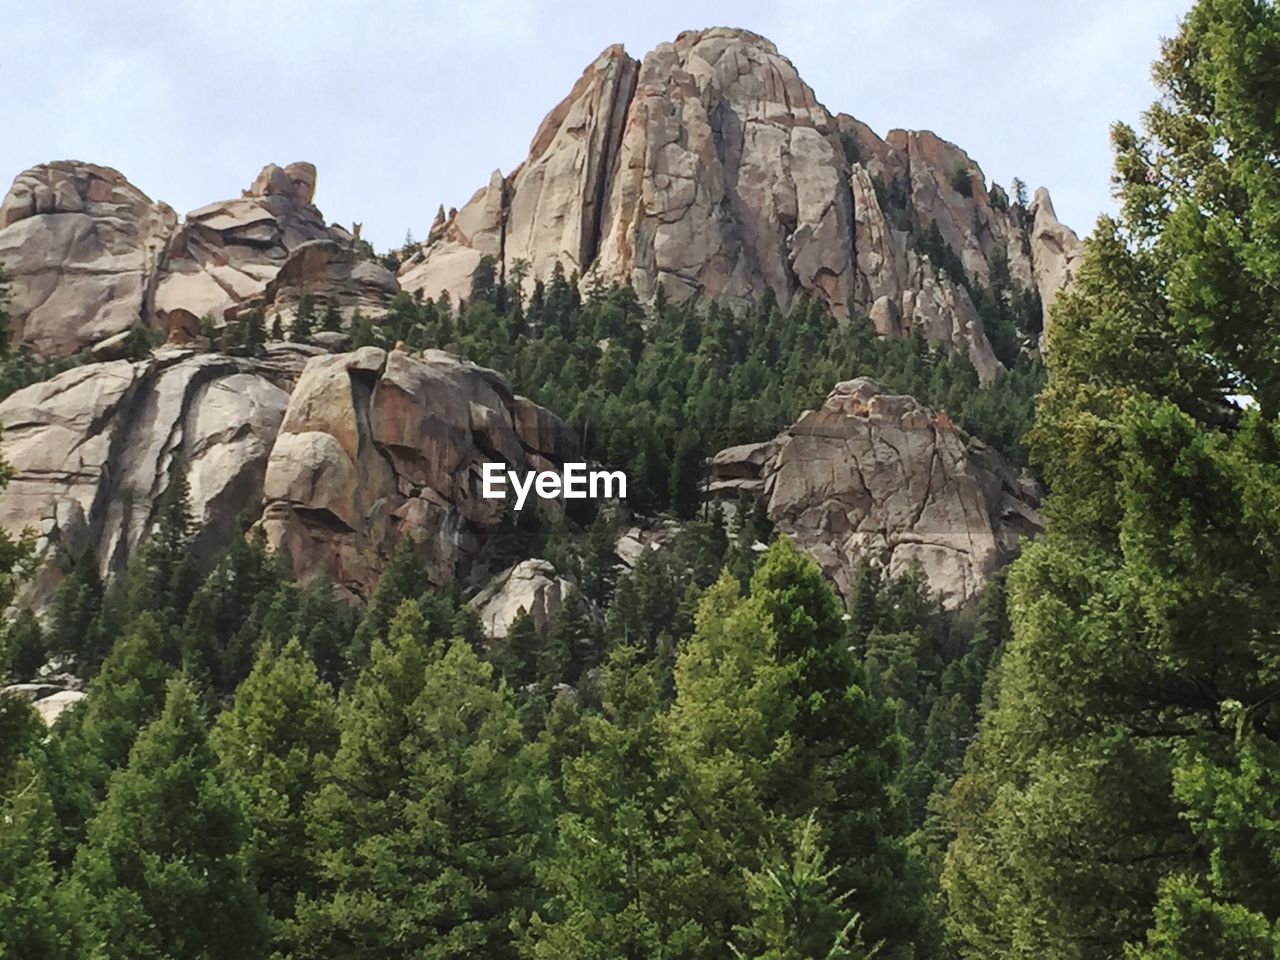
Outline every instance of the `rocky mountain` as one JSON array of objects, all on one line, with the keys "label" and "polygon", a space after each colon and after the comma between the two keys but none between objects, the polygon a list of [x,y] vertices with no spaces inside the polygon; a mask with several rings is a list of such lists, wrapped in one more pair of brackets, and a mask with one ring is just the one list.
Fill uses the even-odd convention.
[{"label": "rocky mountain", "polygon": [[909,396],[892,395],[871,379],[861,378],[836,385],[820,409],[806,413],[775,439],[725,449],[712,457],[707,495],[733,506],[743,493],[762,500],[775,527],[812,555],[841,592],[848,594],[858,562],[870,560],[895,577],[917,563],[946,608],[955,609],[970,599],[996,568],[1013,557],[1020,538],[1042,531],[1037,483],[1027,475],[1017,475],[1000,456],[979,441],[962,437],[944,413],[933,411]]},{"label": "rocky mountain", "polygon": [[537,129],[527,159],[508,176],[497,172],[461,209],[438,215],[427,242],[401,269],[401,286],[428,296],[465,295],[480,257],[492,256],[505,276],[522,264],[526,284],[548,276],[555,265],[603,280],[629,283],[647,300],[661,287],[672,300],[710,299],[741,307],[768,289],[786,306],[803,293],[827,303],[836,317],[869,316],[885,336],[921,330],[928,339],[967,353],[984,378],[1000,369],[968,288],[912,242],[934,225],[973,283],[986,286],[998,270],[1048,303],[1074,271],[1081,249],[1075,234],[1058,222],[1047,193],[1040,190],[1027,208],[1011,202],[1004,189],[986,186],[982,171],[964,151],[928,132],[893,130],[883,140],[852,116],[830,113],[771,42],[744,30],[715,29],[684,33],[636,62],[618,45],[603,52]]},{"label": "rocky mountain", "polygon": [[[304,295],[376,319],[401,289],[426,297],[466,295],[482,257],[527,288],[560,266],[587,279],[630,284],[641,298],[744,305],[768,291],[785,308],[804,296],[825,302],[838,323],[870,323],[886,338],[917,333],[968,356],[985,381],[1002,373],[974,297],[999,282],[1049,303],[1077,268],[1081,243],[1056,217],[1045,190],[1026,205],[992,185],[964,151],[929,132],[894,130],[882,138],[851,116],[829,112],[772,43],[747,31],[690,31],[635,61],[618,45],[604,51],[539,126],[526,161],[508,176],[497,173],[462,209],[439,215],[427,241],[394,275],[344,228],[326,224],[314,201],[317,173],[310,163],[268,164],[242,195],[178,216],[108,168],[70,161],[41,165],[19,175],[0,207],[0,261],[9,273],[13,338],[41,358],[60,358],[90,350],[100,359],[14,393],[0,404],[4,455],[16,473],[0,497],[0,522],[9,530],[35,529],[47,565],[35,593],[47,597],[69,559],[90,552],[107,578],[122,572],[153,524],[156,500],[177,472],[185,475],[202,533],[196,552],[209,558],[250,522],[290,552],[299,575],[328,574],[352,597],[365,597],[403,535],[428,545],[432,580],[442,583],[474,569],[501,509],[476,497],[479,463],[488,458],[535,470],[580,457],[578,437],[555,414],[516,394],[500,375],[440,351],[367,348],[346,353],[278,342],[243,357],[206,352],[199,331],[258,312],[289,327]],[[962,604],[1013,550],[1018,535],[1039,529],[1034,493],[993,452],[954,433],[944,415],[858,379],[837,386],[825,404],[775,440],[725,450],[712,461],[711,497],[759,494],[776,524],[812,553],[843,588],[859,556],[873,556],[895,572],[917,560],[950,606]],[[145,360],[109,359],[137,326],[167,333],[169,344]],[[503,581],[493,622],[510,618],[506,596],[551,588],[519,568]],[[657,528],[640,518],[630,545]]]}]

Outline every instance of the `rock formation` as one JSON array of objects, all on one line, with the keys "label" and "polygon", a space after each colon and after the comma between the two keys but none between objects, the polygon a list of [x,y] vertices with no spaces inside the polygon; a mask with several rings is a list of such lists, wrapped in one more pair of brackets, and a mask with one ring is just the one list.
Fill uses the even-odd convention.
[{"label": "rock formation", "polygon": [[398,350],[366,348],[351,353],[316,357],[309,362],[293,392],[267,467],[262,525],[271,544],[289,548],[299,576],[325,572],[352,595],[366,597],[402,535],[425,545],[431,581],[441,584],[470,569],[503,512],[503,501],[480,498],[480,463],[499,459],[518,469],[548,469],[579,457],[577,438],[557,416],[513,393],[499,375],[436,350],[418,358]]},{"label": "rock formation", "polygon": [[19,175],[0,205],[0,263],[11,276],[11,319],[14,342],[28,345],[43,356],[64,356],[129,329],[148,316],[158,268],[178,220],[172,208],[152,201],[114,169],[72,161],[37,166]]},{"label": "rock formation", "polygon": [[240,198],[212,204],[190,212],[170,243],[165,267],[156,287],[155,307],[158,314],[181,308],[197,316],[209,316],[220,323],[227,311],[251,298],[261,297],[288,261],[291,253],[311,241],[339,239],[349,245],[351,240],[345,231],[328,227],[312,202],[316,174],[313,165],[299,162],[284,169],[269,163]]},{"label": "rock formation", "polygon": [[712,458],[708,495],[733,504],[742,494],[763,498],[775,527],[812,555],[841,592],[848,594],[858,562],[865,558],[896,576],[917,562],[946,607],[953,610],[968,601],[996,568],[1013,556],[1019,538],[1042,530],[1035,483],[1019,476],[989,447],[962,437],[943,413],[936,413],[909,396],[890,395],[872,380],[861,378],[836,385],[820,409],[804,414],[791,428],[773,440],[725,449]]},{"label": "rock formation", "polygon": [[178,470],[186,471],[194,517],[204,525],[195,546],[198,557],[210,557],[235,535],[241,514],[258,510],[268,455],[286,408],[291,377],[296,374],[298,349],[285,347],[258,361],[169,349],[141,362],[117,361],[85,365],[14,393],[0,404],[4,432],[0,456],[13,467],[14,479],[0,494],[0,524],[8,531],[32,530],[38,535],[37,552],[49,561],[33,589],[37,599],[47,597],[58,581],[61,562],[91,551],[104,578],[122,573],[153,521],[157,500]]},{"label": "rock formation", "polygon": [[540,126],[525,162],[506,178],[499,171],[464,207],[433,225],[427,243],[401,267],[401,286],[428,296],[465,296],[481,256],[491,256],[505,276],[521,261],[527,265],[526,284],[548,276],[554,266],[632,285],[646,299],[661,287],[672,300],[711,299],[741,307],[769,289],[785,308],[803,293],[827,303],[836,317],[871,316],[882,335],[922,334],[970,357],[984,379],[1000,370],[968,290],[918,249],[916,239],[935,224],[975,285],[987,285],[997,267],[1049,303],[1079,254],[1079,240],[1056,220],[1045,193],[1027,210],[1009,202],[962,150],[930,133],[894,130],[883,140],[853,117],[830,114],[771,42],[744,30],[714,29],[683,34],[636,62],[615,46],[603,52]]},{"label": "rock formation", "polygon": [[358,257],[352,244],[328,239],[306,241],[292,250],[276,274],[260,293],[249,297],[227,311],[229,316],[242,317],[250,310],[260,310],[268,324],[280,316],[283,328],[288,330],[296,316],[299,303],[304,295],[311,297],[316,304],[334,304],[343,318],[348,319],[358,311],[366,317],[380,316],[400,288],[395,276],[378,261]]},{"label": "rock formation", "polygon": [[506,636],[512,624],[520,614],[527,614],[540,634],[545,634],[550,621],[561,608],[564,601],[575,588],[570,581],[558,575],[554,565],[543,559],[527,559],[499,574],[470,601],[470,605],[477,613],[487,636],[495,640]]},{"label": "rock formation", "polygon": [[[182,224],[167,205],[155,203],[114,170],[72,161],[38,166],[19,175],[0,207],[0,263],[11,276],[13,339],[43,357],[63,357],[125,335],[137,324],[170,331],[207,315],[217,324],[250,305],[284,313],[286,322],[302,292],[337,303],[345,318],[359,308],[367,314],[379,313],[400,288],[394,276],[375,261],[357,259],[353,236],[337,226],[327,226],[312,201],[317,172],[309,162],[265,167],[242,197],[192,211]],[[112,355],[109,347],[94,356]]]}]

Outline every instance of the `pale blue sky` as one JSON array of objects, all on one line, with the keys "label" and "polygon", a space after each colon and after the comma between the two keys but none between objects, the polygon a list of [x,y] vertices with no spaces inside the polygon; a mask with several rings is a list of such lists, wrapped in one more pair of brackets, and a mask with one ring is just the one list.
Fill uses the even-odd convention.
[{"label": "pale blue sky", "polygon": [[366,234],[380,248],[400,244],[408,227],[423,237],[438,204],[461,205],[498,167],[507,172],[522,160],[538,123],[603,47],[620,41],[636,58],[684,29],[716,25],[745,27],[772,39],[829,108],[858,116],[882,134],[891,127],[926,128],[960,144],[1000,183],[1015,177],[1051,188],[1060,217],[1083,234],[1109,202],[1109,122],[1136,119],[1153,98],[1148,67],[1191,0],[1095,0],[1033,5],[1021,0],[973,0],[964,4],[927,0],[745,0],[711,3],[682,0],[611,4],[578,0],[420,2],[304,0],[167,3],[79,0],[17,6],[0,15],[6,40],[0,51],[5,136],[0,141],[0,182],[41,161],[72,158],[115,166],[147,193],[182,212],[239,193],[267,161],[312,160],[320,170],[316,202],[331,221],[363,220]]}]

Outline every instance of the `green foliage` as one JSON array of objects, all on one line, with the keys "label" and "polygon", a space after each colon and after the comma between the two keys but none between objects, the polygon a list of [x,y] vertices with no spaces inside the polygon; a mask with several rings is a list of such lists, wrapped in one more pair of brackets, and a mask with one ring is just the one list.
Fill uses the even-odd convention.
[{"label": "green foliage", "polygon": [[237,805],[219,776],[194,690],[184,681],[172,681],[162,714],[138,736],[126,767],[113,776],[103,806],[89,825],[86,842],[79,852],[64,896],[81,914],[83,949],[87,955],[105,958],[167,957],[230,958],[256,954],[264,944],[265,924],[261,902],[245,870],[241,852],[243,829]]},{"label": "green foliage", "polygon": [[[1259,0],[1201,0],[1188,15],[1155,68],[1162,98],[1147,115],[1145,133],[1117,126],[1114,137],[1121,215],[1100,221],[1074,288],[1056,302],[1048,336],[1052,364],[1030,443],[1051,487],[1048,536],[1025,549],[1009,578],[1009,606],[1014,632],[994,675],[989,707],[946,808],[954,835],[943,874],[951,939],[960,956],[1148,957],[1273,956],[1280,902],[1273,774],[1279,725],[1275,633],[1280,600],[1274,575],[1280,495],[1280,408],[1275,311],[1277,193],[1275,64],[1280,62],[1280,9]],[[1253,394],[1260,409],[1245,413],[1227,401],[1235,391]]]},{"label": "green foliage", "polygon": [[754,914],[750,925],[738,930],[746,947],[732,946],[735,957],[759,960],[862,960],[873,955],[861,945],[858,916],[849,917],[843,906],[844,897],[831,891],[832,871],[824,869],[826,852],[821,843],[816,823],[811,816],[798,830],[793,853],[747,875],[748,895]]},{"label": "green foliage", "polygon": [[968,166],[962,163],[956,166],[951,173],[949,181],[951,188],[964,197],[969,198],[973,196],[973,183],[972,174]]},{"label": "green foliage", "polygon": [[225,779],[245,818],[247,870],[269,911],[273,948],[286,957],[297,949],[294,910],[298,895],[314,895],[318,890],[318,868],[309,845],[308,808],[320,788],[338,744],[336,704],[330,689],[319,679],[314,666],[296,639],[277,652],[264,642],[252,671],[237,689],[233,706],[219,716],[212,738]]},{"label": "green foliage", "polygon": [[389,941],[400,951],[420,957],[515,957],[513,933],[532,905],[529,877],[541,795],[513,704],[505,689],[494,687],[491,670],[461,641],[441,647],[431,635],[415,602],[403,604],[385,640],[374,643],[368,665],[340,710],[341,744],[332,766],[332,777],[318,795],[311,813],[322,882],[320,895],[299,901],[304,956],[351,957],[375,955]]},{"label": "green foliage", "polygon": [[295,309],[295,314],[289,332],[289,339],[294,342],[301,343],[310,343],[315,330],[316,318],[315,312],[316,306],[312,295],[304,293],[300,297]]}]

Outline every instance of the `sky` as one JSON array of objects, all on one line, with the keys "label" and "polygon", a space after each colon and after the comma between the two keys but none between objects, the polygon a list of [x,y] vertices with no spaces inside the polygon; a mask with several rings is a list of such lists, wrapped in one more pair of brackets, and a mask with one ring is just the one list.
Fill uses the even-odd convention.
[{"label": "sky", "polygon": [[75,159],[116,167],[144,192],[182,212],[240,194],[264,164],[309,160],[318,166],[317,204],[330,222],[360,222],[378,250],[401,245],[408,230],[423,238],[439,205],[460,206],[498,169],[508,172],[523,160],[540,121],[605,46],[620,42],[636,58],[684,30],[725,25],[749,29],[772,39],[830,111],[851,113],[882,134],[895,127],[929,129],[965,148],[989,179],[1007,185],[1014,176],[1050,188],[1059,217],[1083,235],[1111,204],[1108,126],[1117,119],[1136,123],[1154,97],[1149,67],[1191,0],[1091,0],[1033,4],[1020,0],[733,0],[653,0],[629,3],[473,0],[445,4],[430,0],[221,0],[205,3],[66,0],[12,5],[0,18],[7,41],[0,46],[3,134],[0,138],[0,182],[41,161]]}]

